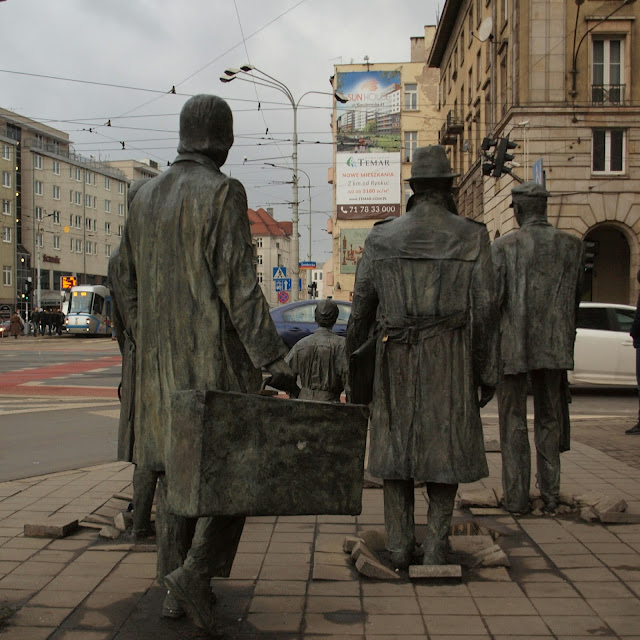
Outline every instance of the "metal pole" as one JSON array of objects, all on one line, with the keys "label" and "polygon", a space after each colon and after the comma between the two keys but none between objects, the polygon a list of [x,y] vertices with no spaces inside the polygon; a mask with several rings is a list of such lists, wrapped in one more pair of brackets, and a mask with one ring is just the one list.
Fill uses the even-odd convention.
[{"label": "metal pole", "polygon": [[307,176],[309,183],[308,187],[309,193],[309,239],[308,260],[311,261],[312,259],[312,208],[311,189],[311,185],[309,177]]},{"label": "metal pole", "polygon": [[299,300],[299,235],[298,231],[299,215],[298,171],[298,144],[297,121],[297,106],[294,100],[291,100],[293,111],[293,153],[292,157],[293,161],[293,199],[292,230],[293,242],[291,263],[292,283],[291,300],[294,302]]}]

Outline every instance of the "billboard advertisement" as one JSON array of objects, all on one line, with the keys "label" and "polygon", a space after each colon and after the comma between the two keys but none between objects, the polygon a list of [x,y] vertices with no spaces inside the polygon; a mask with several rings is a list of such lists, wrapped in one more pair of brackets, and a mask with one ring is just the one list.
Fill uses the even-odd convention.
[{"label": "billboard advertisement", "polygon": [[401,102],[401,73],[395,71],[363,71],[338,73],[336,79],[337,91],[348,98],[348,103],[337,105],[337,147],[335,172],[337,217],[341,219],[377,219],[400,215],[402,198],[401,187],[401,133],[400,124]]},{"label": "billboard advertisement", "polygon": [[355,274],[357,264],[362,256],[365,241],[371,229],[369,228],[358,228],[354,229],[345,229],[341,230],[340,239],[340,274]]}]

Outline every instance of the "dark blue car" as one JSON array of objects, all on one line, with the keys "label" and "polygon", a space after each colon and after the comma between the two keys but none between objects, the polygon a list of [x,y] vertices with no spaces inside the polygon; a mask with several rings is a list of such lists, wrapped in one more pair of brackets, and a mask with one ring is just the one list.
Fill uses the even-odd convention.
[{"label": "dark blue car", "polygon": [[[286,344],[290,348],[301,339],[313,333],[317,328],[315,320],[315,310],[318,300],[304,300],[283,305],[271,310],[271,314],[278,332]],[[339,310],[338,319],[333,329],[338,335],[346,336],[347,323],[351,312],[351,302],[336,300]]]}]

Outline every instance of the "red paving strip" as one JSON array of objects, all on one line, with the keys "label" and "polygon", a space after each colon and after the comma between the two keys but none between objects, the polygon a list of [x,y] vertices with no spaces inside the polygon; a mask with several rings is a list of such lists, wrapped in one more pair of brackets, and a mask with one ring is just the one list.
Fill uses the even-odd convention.
[{"label": "red paving strip", "polygon": [[0,378],[0,393],[12,395],[35,395],[99,397],[106,397],[113,398],[117,397],[117,390],[113,388],[95,387],[89,387],[77,385],[25,385],[30,382],[42,382],[52,378],[55,378],[121,365],[121,356],[109,356],[86,361],[57,364],[34,369],[8,372]]}]

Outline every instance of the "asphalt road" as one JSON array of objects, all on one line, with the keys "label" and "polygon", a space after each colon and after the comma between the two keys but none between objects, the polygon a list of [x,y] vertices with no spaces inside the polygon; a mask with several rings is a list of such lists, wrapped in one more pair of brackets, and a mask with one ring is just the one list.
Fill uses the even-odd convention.
[{"label": "asphalt road", "polygon": [[[115,460],[119,409],[116,391],[120,378],[120,359],[117,344],[108,338],[51,337],[0,339],[0,481],[78,468]],[[633,436],[624,437],[624,429],[635,424],[638,412],[638,398],[635,389],[574,389],[571,409],[573,433],[576,439],[601,448],[611,442],[622,452],[630,445]],[[489,431],[497,422],[497,404],[495,398],[482,412]],[[528,412],[533,413],[531,398]],[[628,454],[637,458],[637,451]]]}]

